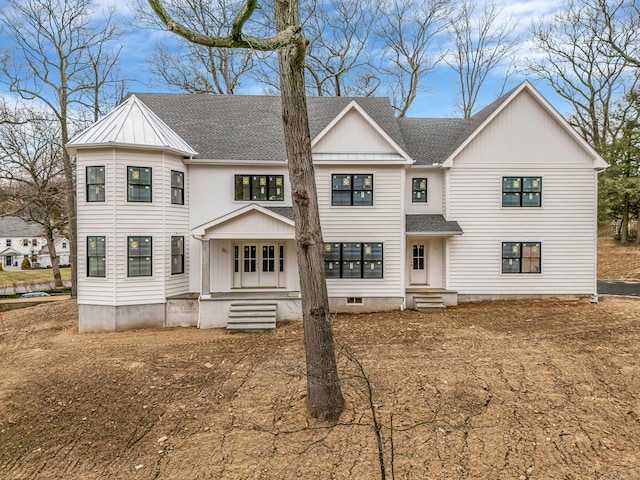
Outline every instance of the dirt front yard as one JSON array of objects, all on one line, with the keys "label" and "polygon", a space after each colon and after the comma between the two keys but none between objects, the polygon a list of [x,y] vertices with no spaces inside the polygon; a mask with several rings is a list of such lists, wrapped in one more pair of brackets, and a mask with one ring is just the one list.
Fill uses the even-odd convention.
[{"label": "dirt front yard", "polygon": [[[275,332],[263,334],[229,334],[220,330],[173,329],[77,335],[75,303],[69,301],[5,313],[0,324],[0,479],[381,479],[379,456],[370,407],[372,402],[380,428],[387,479],[640,479],[640,300],[607,298],[594,306],[585,301],[533,301],[468,304],[431,315],[412,311],[370,315],[341,315],[335,320],[336,339],[350,351],[338,354],[347,407],[337,426],[314,422],[304,413],[305,386],[301,323],[280,324]],[[371,403],[361,373],[349,354],[361,363],[372,385]]]}]

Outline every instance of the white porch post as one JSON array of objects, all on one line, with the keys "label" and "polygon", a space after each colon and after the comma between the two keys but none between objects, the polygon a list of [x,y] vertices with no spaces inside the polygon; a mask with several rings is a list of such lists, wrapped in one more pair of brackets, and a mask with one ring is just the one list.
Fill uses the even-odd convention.
[{"label": "white porch post", "polygon": [[201,276],[202,274],[201,283],[201,297],[206,298],[210,298],[211,294],[210,281],[210,239],[203,239],[201,246]]}]

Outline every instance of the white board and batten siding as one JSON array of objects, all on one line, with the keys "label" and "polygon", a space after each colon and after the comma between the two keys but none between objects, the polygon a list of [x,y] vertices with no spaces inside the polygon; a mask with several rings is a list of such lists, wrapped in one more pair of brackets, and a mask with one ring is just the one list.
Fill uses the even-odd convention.
[{"label": "white board and batten siding", "polygon": [[[372,161],[366,165],[349,165],[341,166],[315,165],[315,173],[323,238],[326,243],[341,243],[354,242],[383,244],[383,279],[326,279],[329,297],[401,297],[405,294],[402,289],[402,268],[404,249],[403,185],[405,181],[405,172],[403,166],[392,166],[376,165]],[[374,186],[373,195],[374,206],[331,206],[331,183],[333,174],[372,174]]]},{"label": "white board and batten siding", "polygon": [[[557,294],[593,294],[595,290],[596,218],[597,178],[593,157],[563,128],[558,128],[556,121],[529,93],[523,93],[514,99],[453,161],[451,168],[446,174],[447,201],[446,208],[448,219],[458,221],[465,234],[450,238],[448,252],[448,287],[462,295]],[[502,242],[541,242],[541,274],[502,274]],[[502,207],[502,180],[504,176],[528,177],[535,176],[542,178],[542,207]]]},{"label": "white board and batten siding", "polygon": [[[83,304],[106,305],[134,305],[164,303],[166,296],[188,292],[188,274],[171,275],[171,236],[185,236],[185,272],[188,271],[188,172],[180,156],[156,151],[113,149],[104,149],[80,149],[77,154],[78,174],[78,278],[78,303]],[[128,236],[152,236],[152,277],[127,278],[127,240]],[[129,167],[152,167],[152,203],[127,202],[127,169]],[[105,236],[107,244],[106,278],[86,277],[86,240],[87,236]],[[105,202],[86,202],[86,166],[106,166],[105,185]],[[185,172],[185,205],[171,205],[171,170]]]}]

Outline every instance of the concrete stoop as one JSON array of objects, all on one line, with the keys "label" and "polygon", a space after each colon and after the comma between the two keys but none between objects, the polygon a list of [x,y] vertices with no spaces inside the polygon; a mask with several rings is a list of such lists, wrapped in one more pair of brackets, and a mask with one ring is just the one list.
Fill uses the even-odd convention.
[{"label": "concrete stoop", "polygon": [[426,293],[416,294],[414,297],[415,309],[419,311],[429,312],[432,311],[441,311],[446,308],[441,293]]},{"label": "concrete stoop", "polygon": [[231,304],[226,328],[230,331],[266,331],[276,329],[276,323],[277,303],[258,301],[238,301]]}]

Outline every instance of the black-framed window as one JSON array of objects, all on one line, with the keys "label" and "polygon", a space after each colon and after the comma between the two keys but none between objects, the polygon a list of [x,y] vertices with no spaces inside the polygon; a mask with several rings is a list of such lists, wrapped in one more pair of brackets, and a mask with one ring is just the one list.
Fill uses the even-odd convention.
[{"label": "black-framed window", "polygon": [[325,243],[325,272],[326,278],[364,278],[379,279],[383,278],[383,243],[354,243]]},{"label": "black-framed window", "polygon": [[369,206],[373,205],[373,174],[332,174],[332,206]]},{"label": "black-framed window", "polygon": [[502,207],[541,207],[542,177],[502,177]]},{"label": "black-framed window", "polygon": [[541,273],[541,242],[502,242],[502,273]]},{"label": "black-framed window", "polygon": [[184,172],[171,170],[171,204],[178,205],[184,205]]},{"label": "black-framed window", "polygon": [[105,166],[86,166],[86,202],[105,202]]},{"label": "black-framed window", "polygon": [[128,277],[152,276],[152,236],[129,236],[127,240],[128,242],[127,248],[128,264]]},{"label": "black-framed window", "polygon": [[12,246],[12,239],[7,239],[6,242],[6,246],[8,247]]},{"label": "black-framed window", "polygon": [[235,200],[240,201],[284,201],[284,175],[235,175],[234,179],[235,191]]},{"label": "black-framed window", "polygon": [[87,277],[106,277],[106,236],[87,236]]},{"label": "black-framed window", "polygon": [[427,178],[422,178],[412,178],[412,203],[427,203]]},{"label": "black-framed window", "polygon": [[171,236],[171,273],[172,275],[184,273],[184,236]]},{"label": "black-framed window", "polygon": [[152,202],[152,167],[127,167],[127,183],[128,187],[127,198],[127,202]]}]

